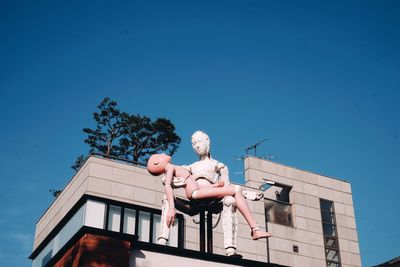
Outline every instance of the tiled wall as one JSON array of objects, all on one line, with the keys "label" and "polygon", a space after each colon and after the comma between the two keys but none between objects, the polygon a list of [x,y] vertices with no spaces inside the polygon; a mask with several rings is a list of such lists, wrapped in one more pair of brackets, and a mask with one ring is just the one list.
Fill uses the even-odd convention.
[{"label": "tiled wall", "polygon": [[[292,203],[294,227],[289,227],[276,224],[268,223],[268,229],[274,234],[270,241],[270,250],[271,262],[292,266],[326,266],[319,199],[323,198],[334,202],[338,232],[341,261],[343,267],[357,266],[361,266],[359,247],[350,184],[347,182],[289,167],[253,157],[248,157],[245,161],[245,166],[246,184],[255,186],[260,184],[263,178],[291,186],[290,201]],[[299,253],[293,252],[293,244],[299,247]]]}]

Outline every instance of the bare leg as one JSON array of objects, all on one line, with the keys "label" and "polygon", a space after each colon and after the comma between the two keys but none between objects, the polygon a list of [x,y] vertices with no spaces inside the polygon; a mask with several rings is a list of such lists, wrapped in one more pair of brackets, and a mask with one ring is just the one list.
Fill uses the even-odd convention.
[{"label": "bare leg", "polygon": [[251,229],[251,235],[254,240],[256,240],[262,238],[266,238],[271,236],[273,235],[269,232],[261,231],[257,224],[256,220],[254,218],[250,212],[249,208],[246,201],[243,196],[242,193],[241,188],[240,190],[236,192],[235,196],[236,204],[237,207],[244,217],[249,225]]},{"label": "bare leg", "polygon": [[[228,195],[234,196],[235,194],[235,189],[234,185],[227,185],[229,186],[221,187],[197,187],[196,190],[196,195],[195,199],[217,198],[221,198],[225,196],[230,196]],[[188,188],[188,187],[189,186],[185,187]]]},{"label": "bare leg", "polygon": [[260,231],[254,218],[250,212],[249,208],[246,201],[243,196],[240,187],[233,185],[229,185],[224,187],[204,188],[200,188],[196,190],[195,195],[195,199],[216,198],[227,196],[231,195],[235,197],[237,207],[244,217],[252,230],[251,234],[253,239],[265,238],[271,236],[271,233],[267,232]]}]

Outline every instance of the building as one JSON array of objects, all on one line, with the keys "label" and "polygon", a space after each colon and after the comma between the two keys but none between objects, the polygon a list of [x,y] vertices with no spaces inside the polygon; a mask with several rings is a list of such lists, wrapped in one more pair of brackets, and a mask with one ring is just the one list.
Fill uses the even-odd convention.
[{"label": "building", "polygon": [[[254,157],[246,157],[245,162],[245,188],[251,190],[264,192],[264,199],[249,202],[250,207],[259,224],[273,233],[273,237],[265,240],[252,241],[249,233],[249,228],[239,214],[238,249],[243,258],[224,256],[222,227],[219,223],[213,231],[212,240],[212,253],[199,252],[199,242],[205,239],[199,230],[198,217],[194,218],[184,214],[178,214],[176,225],[172,228],[168,246],[155,245],[157,229],[160,223],[160,208],[164,190],[160,178],[149,175],[144,167],[118,160],[92,156],[87,161],[50,206],[36,224],[33,252],[30,257],[34,266],[176,266],[176,264],[196,266],[287,266],[337,266],[350,267],[361,266],[360,256],[350,183],[315,174]],[[182,189],[177,195],[184,197]]]}]

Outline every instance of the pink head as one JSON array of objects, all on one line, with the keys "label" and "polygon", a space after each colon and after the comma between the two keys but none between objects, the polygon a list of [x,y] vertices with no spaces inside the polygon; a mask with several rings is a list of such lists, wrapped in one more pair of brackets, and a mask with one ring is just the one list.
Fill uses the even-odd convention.
[{"label": "pink head", "polygon": [[147,168],[150,174],[155,175],[159,175],[165,172],[165,169],[168,163],[170,163],[171,159],[171,156],[164,154],[153,154],[149,159],[147,164]]}]

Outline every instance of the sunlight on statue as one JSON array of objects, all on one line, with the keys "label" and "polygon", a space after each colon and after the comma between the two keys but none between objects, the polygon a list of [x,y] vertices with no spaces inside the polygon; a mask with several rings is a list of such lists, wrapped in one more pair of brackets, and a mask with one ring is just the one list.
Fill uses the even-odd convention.
[{"label": "sunlight on statue", "polygon": [[263,231],[259,228],[255,220],[250,211],[241,189],[240,185],[233,185],[229,183],[229,176],[227,167],[223,164],[211,158],[209,137],[203,131],[196,131],[192,136],[192,144],[193,148],[199,157],[199,160],[188,166],[179,166],[172,164],[171,157],[165,154],[155,154],[150,157],[147,166],[149,172],[153,175],[158,175],[165,174],[164,181],[165,197],[163,202],[162,217],[162,227],[158,241],[159,244],[166,244],[169,236],[169,229],[174,223],[176,214],[174,193],[173,188],[182,186],[185,190],[186,196],[189,200],[222,199],[223,204],[222,218],[223,222],[224,244],[226,251],[226,255],[231,256],[236,254],[236,239],[237,227],[236,208],[241,212],[251,229],[251,237],[255,240],[270,237],[271,233]]}]

